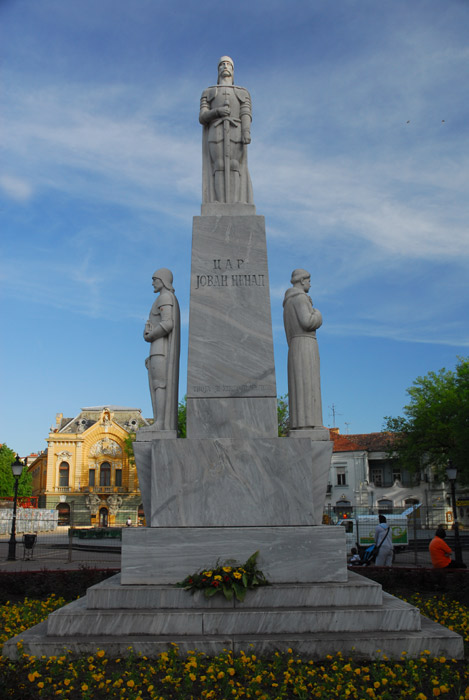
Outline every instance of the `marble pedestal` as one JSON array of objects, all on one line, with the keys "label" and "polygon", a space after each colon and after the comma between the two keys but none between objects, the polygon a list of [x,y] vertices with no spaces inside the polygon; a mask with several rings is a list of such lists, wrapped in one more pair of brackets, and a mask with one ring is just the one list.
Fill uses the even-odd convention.
[{"label": "marble pedestal", "polygon": [[88,654],[102,648],[109,657],[123,657],[131,652],[153,657],[177,644],[182,655],[193,649],[212,655],[225,651],[265,654],[284,652],[291,648],[306,658],[321,658],[341,651],[344,656],[375,659],[385,655],[389,658],[400,658],[403,651],[410,657],[417,657],[426,649],[432,656],[463,659],[463,641],[460,636],[420,615],[416,608],[383,592],[379,584],[346,571],[347,581],[303,584],[276,584],[249,592],[243,604],[216,596],[207,600],[199,593],[193,595],[181,589],[166,585],[123,585],[118,575],[89,589],[87,596],[51,614],[46,621],[7,641],[3,648],[3,655],[11,659],[19,658],[18,642],[22,643],[24,652],[38,657],[67,654]]}]

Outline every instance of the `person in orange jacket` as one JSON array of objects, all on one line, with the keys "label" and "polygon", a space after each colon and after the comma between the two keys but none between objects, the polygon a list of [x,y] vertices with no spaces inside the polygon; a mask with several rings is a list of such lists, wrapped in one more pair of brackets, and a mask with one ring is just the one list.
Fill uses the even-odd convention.
[{"label": "person in orange jacket", "polygon": [[440,525],[435,532],[435,537],[430,541],[429,550],[433,567],[438,569],[449,568],[458,568],[458,567],[455,561],[451,559],[452,550],[445,541],[446,535],[445,529]]}]

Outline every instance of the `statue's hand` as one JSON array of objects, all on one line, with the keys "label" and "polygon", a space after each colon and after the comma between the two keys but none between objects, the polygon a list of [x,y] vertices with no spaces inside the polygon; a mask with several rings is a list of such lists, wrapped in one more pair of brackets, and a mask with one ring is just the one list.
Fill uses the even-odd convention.
[{"label": "statue's hand", "polygon": [[218,116],[221,117],[226,117],[230,115],[231,111],[231,109],[229,105],[225,105],[222,107],[218,108]]},{"label": "statue's hand", "polygon": [[242,134],[242,139],[244,144],[250,144],[251,142],[251,136],[249,132]]}]

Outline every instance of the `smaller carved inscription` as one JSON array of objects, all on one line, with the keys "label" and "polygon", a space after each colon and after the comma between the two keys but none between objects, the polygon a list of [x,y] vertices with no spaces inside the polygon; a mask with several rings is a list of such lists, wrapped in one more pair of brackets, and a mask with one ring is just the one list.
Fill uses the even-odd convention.
[{"label": "smaller carved inscription", "polygon": [[231,259],[213,259],[213,268],[219,270],[225,270],[241,269],[244,264],[244,259],[239,259],[239,258],[232,262]]},{"label": "smaller carved inscription", "polygon": [[200,393],[204,394],[209,393],[241,393],[256,390],[270,391],[273,387],[268,384],[247,383],[242,385],[193,385],[193,389],[194,393]]}]

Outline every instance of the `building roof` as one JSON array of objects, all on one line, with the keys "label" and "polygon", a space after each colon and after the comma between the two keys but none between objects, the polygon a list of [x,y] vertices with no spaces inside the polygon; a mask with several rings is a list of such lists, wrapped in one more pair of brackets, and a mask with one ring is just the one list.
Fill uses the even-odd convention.
[{"label": "building roof", "polygon": [[139,428],[143,426],[149,425],[149,423],[141,414],[141,409],[110,405],[103,405],[105,406],[83,407],[77,416],[70,418],[64,418],[62,414],[57,414],[56,423],[56,428],[51,430],[51,432],[68,433],[75,434],[83,432],[99,421],[104,411],[108,411],[112,415],[114,422],[118,424],[129,432],[134,432]]},{"label": "building roof", "polygon": [[396,438],[395,434],[386,431],[364,434],[353,434],[341,435],[338,428],[332,428],[330,431],[330,436],[333,441],[333,452],[346,452],[357,451],[380,452],[389,450]]}]

